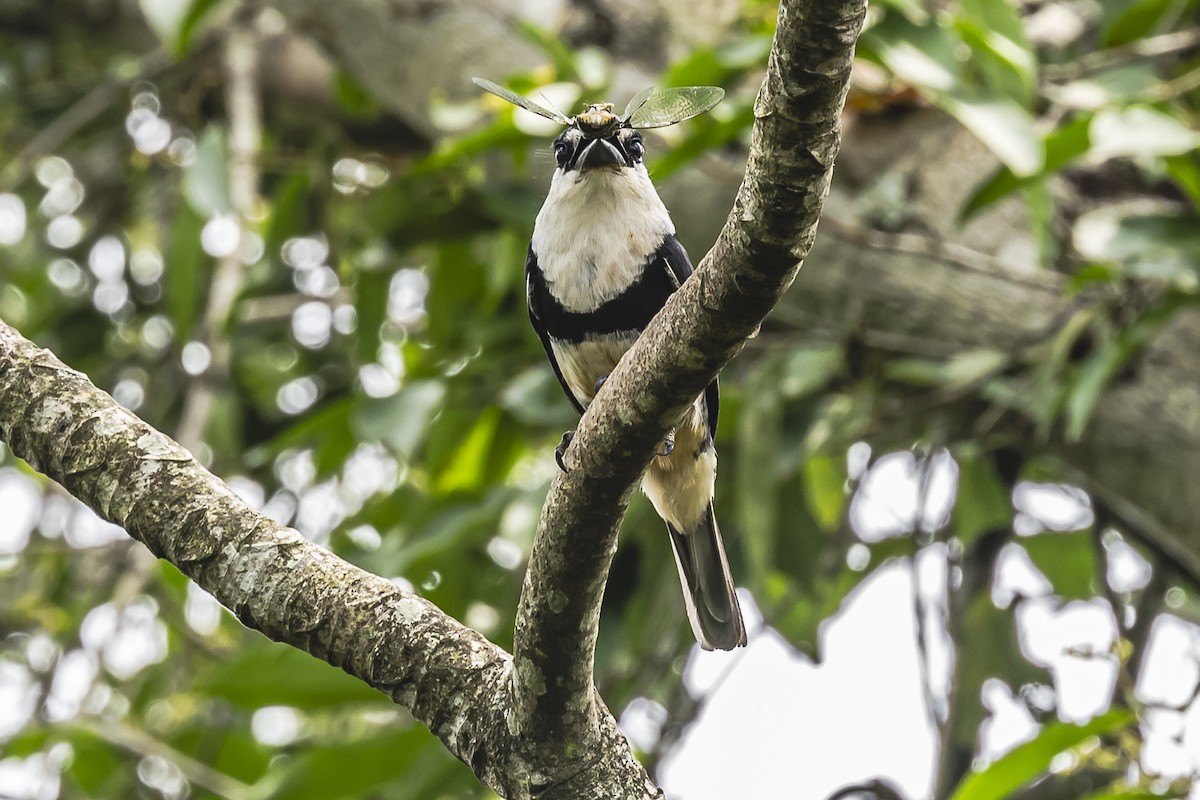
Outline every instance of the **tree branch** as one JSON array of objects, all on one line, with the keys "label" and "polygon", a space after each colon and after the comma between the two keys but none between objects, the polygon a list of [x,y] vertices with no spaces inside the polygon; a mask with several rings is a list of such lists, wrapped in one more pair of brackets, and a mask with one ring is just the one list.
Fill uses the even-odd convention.
[{"label": "tree branch", "polygon": [[526,744],[539,749],[548,773],[567,768],[573,748],[591,748],[596,729],[592,671],[596,634],[604,585],[630,494],[650,459],[653,447],[755,330],[793,280],[812,243],[839,144],[840,114],[847,88],[854,44],[864,18],[865,4],[856,0],[834,3],[782,2],[766,78],[759,94],[747,175],[722,233],[708,255],[625,356],[582,419],[564,461],[569,471],[557,475],[543,510],[521,598],[515,634],[516,709],[522,728],[544,739]]},{"label": "tree branch", "polygon": [[783,2],[766,80],[759,94],[748,174],[717,244],[625,358],[581,422],[566,462],[571,471],[556,478],[543,512],[518,612],[515,659],[421,598],[351,565],[249,508],[179,445],[141,421],[60,361],[0,322],[0,436],[14,452],[204,587],[249,626],[321,658],[381,690],[430,728],[485,784],[509,798],[660,798],[592,686],[593,655],[603,587],[628,498],[651,455],[652,447],[757,327],[792,281],[811,245],[839,142],[839,117],[848,82],[852,52],[866,10],[863,0]]},{"label": "tree branch", "polygon": [[507,654],[427,601],[346,562],[248,507],[179,445],[126,410],[82,375],[0,322],[0,438],[33,468],[57,481],[104,518],[118,525],[212,594],[246,625],[338,666],[388,695],[438,735],[454,755],[468,764],[485,783],[498,791],[509,788],[505,766],[490,759],[508,736],[503,714],[510,660]]}]

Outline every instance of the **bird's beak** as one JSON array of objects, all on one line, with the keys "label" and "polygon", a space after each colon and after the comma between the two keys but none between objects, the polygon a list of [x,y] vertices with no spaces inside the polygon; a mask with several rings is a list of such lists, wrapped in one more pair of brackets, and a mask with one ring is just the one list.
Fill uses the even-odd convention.
[{"label": "bird's beak", "polygon": [[603,139],[595,139],[585,147],[578,160],[577,167],[580,171],[601,167],[625,166],[625,157],[614,145]]}]

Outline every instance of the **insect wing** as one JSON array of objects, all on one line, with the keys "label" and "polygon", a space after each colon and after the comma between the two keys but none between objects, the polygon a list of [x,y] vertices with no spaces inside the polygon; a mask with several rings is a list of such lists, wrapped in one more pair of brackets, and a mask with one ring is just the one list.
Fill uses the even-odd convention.
[{"label": "insect wing", "polygon": [[482,89],[499,97],[514,105],[521,107],[533,113],[564,125],[572,125],[572,120],[559,112],[549,110],[520,95],[513,92],[491,81],[478,77],[473,77],[473,82]]},{"label": "insect wing", "polygon": [[624,124],[628,122],[633,115],[642,107],[655,91],[655,87],[649,86],[642,90],[630,100],[621,117],[621,123]]},{"label": "insect wing", "polygon": [[665,127],[701,114],[709,110],[719,103],[724,96],[724,90],[718,87],[702,86],[668,88],[652,95],[636,110],[632,113],[628,121],[629,127],[639,129]]}]

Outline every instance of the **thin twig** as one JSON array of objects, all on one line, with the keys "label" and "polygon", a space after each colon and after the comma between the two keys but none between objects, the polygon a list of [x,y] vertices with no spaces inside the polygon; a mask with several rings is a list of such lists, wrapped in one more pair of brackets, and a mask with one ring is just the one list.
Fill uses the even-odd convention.
[{"label": "thin twig", "polygon": [[252,787],[183,753],[141,730],[123,722],[82,719],[75,726],[137,756],[162,758],[175,765],[189,782],[209,791],[226,800],[239,800],[250,797]]},{"label": "thin twig", "polygon": [[[225,101],[229,127],[228,139],[230,203],[241,233],[251,224],[258,203],[259,157],[261,134],[261,105],[258,82],[258,31],[250,11],[233,16],[225,32],[223,63],[225,75]],[[229,377],[231,346],[227,326],[236,301],[244,282],[240,239],[232,254],[219,258],[214,270],[201,329],[203,340],[211,356],[208,371],[189,385],[176,434],[177,440],[192,452],[199,450],[218,390],[213,381],[223,384]]]},{"label": "thin twig", "polygon": [[1140,58],[1147,58],[1176,53],[1200,46],[1200,28],[1192,28],[1137,40],[1126,45],[1088,53],[1073,62],[1042,66],[1042,74],[1045,79],[1053,81],[1068,81]]}]

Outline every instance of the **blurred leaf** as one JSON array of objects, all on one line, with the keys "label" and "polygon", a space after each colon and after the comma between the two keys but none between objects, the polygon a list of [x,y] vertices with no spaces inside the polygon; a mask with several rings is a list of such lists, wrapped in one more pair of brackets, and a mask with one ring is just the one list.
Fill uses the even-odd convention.
[{"label": "blurred leaf", "polygon": [[183,54],[187,52],[191,46],[193,37],[200,25],[213,10],[222,4],[225,0],[191,0],[186,12],[179,23],[174,35],[176,52]]},{"label": "blurred leaf", "polygon": [[1047,577],[1054,589],[1055,593],[1066,600],[1085,600],[1096,596],[1096,580],[1105,580],[1103,576],[1097,578],[1093,534],[1091,530],[1066,533],[1046,532],[1016,540],[1026,550],[1035,566]]},{"label": "blurred leaf", "polygon": [[484,410],[457,449],[450,463],[439,475],[436,482],[436,491],[440,493],[479,489],[486,475],[485,470],[488,460],[488,454],[500,424],[502,413],[499,408],[493,406]]},{"label": "blurred leaf", "polygon": [[915,25],[925,25],[930,19],[929,12],[920,0],[883,0],[882,5],[895,9],[905,16],[907,20]]},{"label": "blurred leaf", "polygon": [[1065,429],[1064,436],[1068,442],[1077,442],[1082,436],[1104,389],[1129,361],[1136,354],[1153,338],[1184,304],[1190,303],[1190,299],[1174,298],[1162,303],[1119,332],[1114,340],[1106,344],[1089,357],[1068,390],[1064,409]]},{"label": "blurred leaf", "polygon": [[118,752],[116,746],[105,741],[92,732],[79,729],[71,729],[68,737],[72,750],[72,756],[66,771],[67,776],[90,797],[99,797],[108,796],[128,768],[128,756]]},{"label": "blurred leaf", "polygon": [[212,675],[200,679],[197,688],[205,693],[245,708],[252,709],[275,705],[284,705],[308,711],[336,708],[353,703],[390,703],[385,695],[344,672],[293,647],[259,639],[253,645],[220,665]]},{"label": "blurred leaf", "polygon": [[313,187],[308,172],[298,171],[287,175],[274,194],[270,206],[270,210],[263,232],[265,252],[276,257],[287,239],[312,232],[312,222],[305,206]]},{"label": "blurred leaf", "polygon": [[175,41],[182,22],[186,19],[194,0],[138,0],[138,4],[148,24],[163,42]]},{"label": "blurred leaf", "polygon": [[332,85],[333,95],[340,109],[351,119],[362,120],[370,120],[379,116],[382,110],[378,102],[368,90],[349,72],[343,69],[338,69],[332,77]]},{"label": "blurred leaf", "polygon": [[792,401],[808,396],[827,386],[830,380],[837,375],[843,364],[844,358],[842,350],[839,346],[831,344],[812,344],[791,349],[784,355],[780,365],[778,381],[780,394],[786,399]]},{"label": "blurred leaf", "polygon": [[980,771],[974,771],[966,777],[951,796],[951,800],[1004,800],[1021,787],[1047,772],[1054,757],[1060,753],[1077,746],[1093,737],[1113,733],[1136,723],[1136,717],[1128,710],[1114,709],[1083,725],[1056,723],[1047,726],[1032,740],[1018,746]]},{"label": "blurred leaf", "polygon": [[1200,211],[1200,161],[1195,153],[1177,156],[1169,156],[1164,159],[1164,163],[1167,174],[1171,179],[1190,199],[1194,212]]},{"label": "blurred leaf", "polygon": [[1135,0],[1118,4],[1116,8],[1120,9],[1116,14],[1106,19],[1102,33],[1102,46],[1107,47],[1125,45],[1152,34],[1159,23],[1178,4],[1170,0]]},{"label": "blurred leaf", "polygon": [[1014,606],[1004,609],[997,608],[990,597],[989,582],[985,580],[976,593],[968,599],[958,630],[956,645],[956,695],[960,699],[954,713],[952,737],[957,745],[971,751],[975,748],[979,727],[986,715],[981,698],[982,688],[988,679],[999,677],[1012,686],[1019,686],[1030,683],[1052,683],[1045,670],[1029,662],[1022,653],[1014,617]]},{"label": "blurred leaf", "polygon": [[417,760],[433,756],[429,748],[442,746],[427,731],[415,726],[395,730],[386,730],[353,742],[326,743],[289,759],[277,776],[262,787],[256,787],[258,796],[270,800],[331,800],[372,796],[384,785],[404,780],[405,774]]},{"label": "blurred leaf", "polygon": [[805,488],[805,498],[818,523],[827,531],[835,530],[841,520],[847,503],[845,459],[821,455],[812,455],[806,462],[803,468],[803,476]]},{"label": "blurred leaf", "polygon": [[1079,800],[1172,800],[1185,796],[1175,792],[1161,793],[1142,788],[1125,788],[1121,789],[1109,787],[1098,792],[1086,794]]},{"label": "blurred leaf", "polygon": [[959,354],[946,361],[936,361],[924,359],[897,359],[886,365],[886,373],[889,379],[902,381],[916,385],[943,386],[954,389],[966,388],[995,374],[1008,365],[1009,357],[1005,354],[991,349],[976,349]]},{"label": "blurred leaf", "polygon": [[779,476],[777,472],[777,446],[783,428],[783,405],[777,378],[778,358],[767,357],[758,363],[745,383],[745,400],[738,421],[738,449],[734,476],[737,495],[737,513],[751,574],[761,580],[771,569],[771,543],[780,520]]},{"label": "blurred leaf", "polygon": [[343,397],[323,404],[315,410],[305,414],[273,439],[269,445],[272,457],[290,448],[309,448],[313,451],[316,480],[323,480],[342,467],[361,438],[354,433],[352,419],[361,400],[355,398]]},{"label": "blurred leaf", "polygon": [[528,368],[517,374],[504,388],[500,398],[501,408],[524,424],[539,427],[571,427],[577,420],[577,416],[563,395],[562,389],[548,364],[540,364]]},{"label": "blurred leaf", "polygon": [[192,208],[200,218],[206,220],[217,214],[227,214],[232,212],[229,182],[229,160],[224,131],[218,126],[210,123],[197,138],[195,158],[185,169],[183,183],[184,193]]},{"label": "blurred leaf", "polygon": [[864,31],[860,41],[900,80],[913,86],[937,93],[950,92],[958,87],[959,61],[955,51],[962,44],[949,31],[935,24],[918,25],[899,15],[888,15],[880,23]]},{"label": "blurred leaf", "polygon": [[856,589],[872,576],[878,568],[898,558],[910,557],[917,547],[912,536],[903,536],[886,539],[868,546],[869,560],[860,570],[851,569],[843,559],[825,570],[816,571],[816,577],[809,584],[801,586],[789,580],[781,573],[774,573],[755,596],[762,604],[767,619],[788,641],[818,662],[823,658],[819,648],[822,626],[836,615]]},{"label": "blurred leaf", "polygon": [[957,493],[952,515],[953,534],[968,546],[984,533],[995,530],[1004,530],[1011,526],[1014,511],[1011,501],[1011,489],[1003,484],[985,453],[973,446],[955,448],[954,457],[958,467],[958,480]]},{"label": "blurred leaf", "polygon": [[351,427],[359,440],[380,441],[385,443],[406,460],[411,459],[420,445],[426,438],[430,421],[441,411],[447,388],[442,382],[433,380],[409,381],[392,397],[364,401],[356,407],[351,418]]},{"label": "blurred leaf", "polygon": [[1032,116],[1015,101],[1006,97],[948,97],[942,102],[943,107],[967,129],[983,142],[1016,176],[1027,177],[1038,173],[1045,165],[1045,149]]},{"label": "blurred leaf", "polygon": [[186,342],[196,334],[193,329],[202,307],[205,276],[201,272],[201,264],[206,257],[199,245],[204,220],[187,203],[179,202],[176,206],[165,251],[166,265],[163,278],[167,312],[178,340]]},{"label": "blurred leaf", "polygon": [[1066,83],[1055,91],[1056,101],[1075,109],[1093,111],[1145,97],[1161,85],[1156,66],[1151,63],[1133,63],[1105,70]]},{"label": "blurred leaf", "polygon": [[1086,152],[1090,144],[1089,133],[1091,115],[1077,115],[1065,124],[1048,134],[1044,139],[1045,161],[1042,170],[1035,174],[1019,177],[1006,166],[1002,166],[973,192],[964,204],[959,216],[960,224],[969,220],[979,212],[1032,181],[1043,180],[1046,175],[1057,171]]},{"label": "blurred leaf", "polygon": [[1135,157],[1143,159],[1156,156],[1179,155],[1189,153],[1200,147],[1200,132],[1193,130],[1180,120],[1147,106],[1134,106],[1122,109],[1106,109],[1097,113],[1092,121],[1089,132],[1091,146],[1088,156],[1094,163],[1117,157]]},{"label": "blurred leaf", "polygon": [[1036,59],[1024,32],[1024,24],[1015,4],[1007,0],[962,0],[956,26],[965,41],[972,49],[972,67],[982,72],[986,83],[998,92],[1014,99],[1027,106],[1032,102],[1036,79]]},{"label": "blurred leaf", "polygon": [[1073,243],[1076,249],[1087,258],[1099,261],[1111,261],[1120,264],[1123,274],[1133,277],[1166,281],[1173,281],[1185,276],[1190,284],[1190,276],[1200,271],[1200,222],[1193,216],[1162,214],[1125,214],[1120,208],[1102,207],[1079,218],[1074,228]]}]

